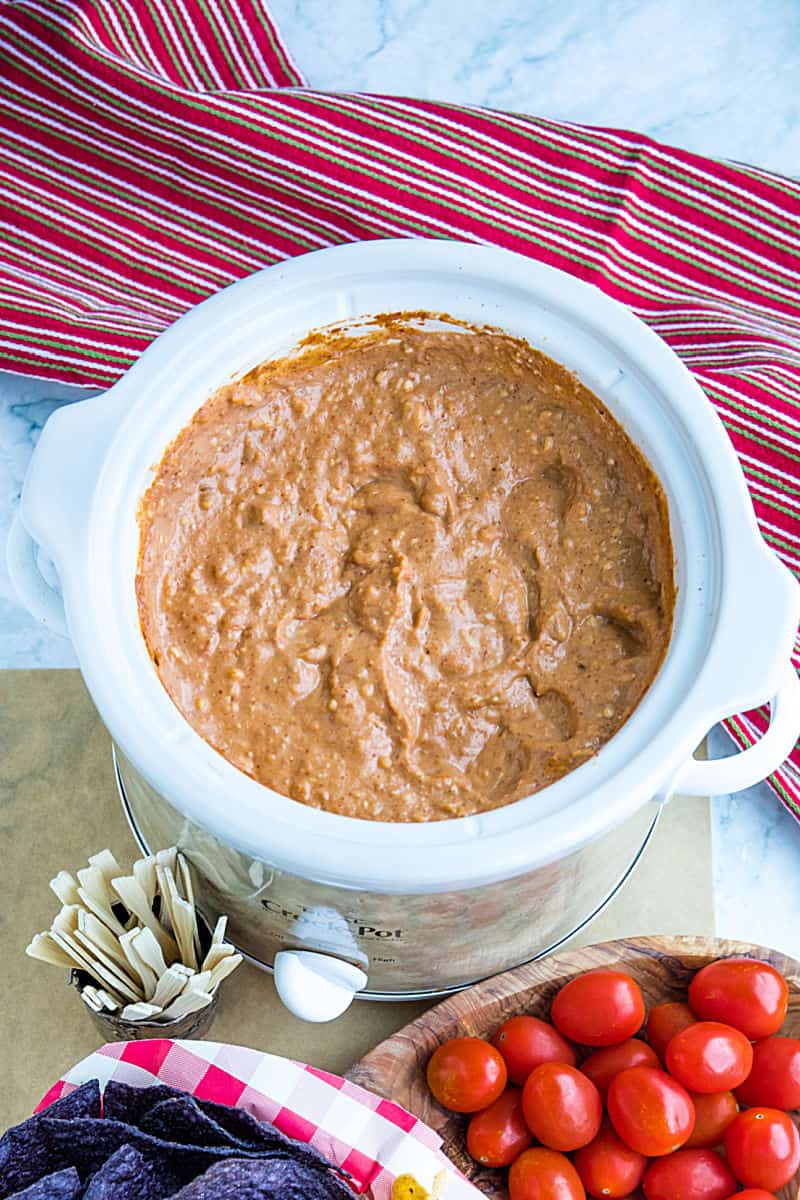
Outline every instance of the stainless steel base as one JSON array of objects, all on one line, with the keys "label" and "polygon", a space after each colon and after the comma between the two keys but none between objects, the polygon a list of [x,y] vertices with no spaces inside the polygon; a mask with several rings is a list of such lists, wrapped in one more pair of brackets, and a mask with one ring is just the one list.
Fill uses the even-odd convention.
[{"label": "stainless steel base", "polygon": [[[626,866],[614,885],[589,914],[569,931],[532,955],[502,968],[509,970],[544,957],[567,943],[592,921],[605,908],[624,885],[634,870],[651,840],[657,826],[662,811],[657,808],[644,838],[635,854]],[[458,992],[477,983],[490,976],[482,975],[449,987],[398,992],[365,989],[355,997],[361,1000],[384,1001],[416,1000],[441,998]],[[143,854],[150,854],[154,848],[149,847],[137,822],[127,795],[115,747],[112,748],[115,775],[122,806],[131,831]],[[272,972],[272,966],[240,946],[234,939],[230,939],[237,950],[253,965],[267,972]]]}]

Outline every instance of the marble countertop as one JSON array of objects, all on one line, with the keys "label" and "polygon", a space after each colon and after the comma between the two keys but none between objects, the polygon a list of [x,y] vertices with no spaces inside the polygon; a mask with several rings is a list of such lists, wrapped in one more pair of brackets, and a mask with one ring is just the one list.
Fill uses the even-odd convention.
[{"label": "marble countertop", "polygon": [[[800,4],[793,0],[609,0],[539,0],[534,6],[499,0],[341,0],[272,0],[271,7],[293,55],[313,87],[408,94],[515,110],[573,121],[632,128],[694,151],[742,161],[800,177]],[[713,800],[714,878],[718,933],[772,945],[800,958],[800,828],[765,787]],[[32,449],[46,418],[55,406],[90,394],[74,388],[0,373],[0,540],[4,541]],[[44,631],[19,606],[2,563],[0,567],[0,668],[70,667],[76,665],[69,643]],[[715,730],[710,742],[713,755],[729,752],[725,734]]]}]

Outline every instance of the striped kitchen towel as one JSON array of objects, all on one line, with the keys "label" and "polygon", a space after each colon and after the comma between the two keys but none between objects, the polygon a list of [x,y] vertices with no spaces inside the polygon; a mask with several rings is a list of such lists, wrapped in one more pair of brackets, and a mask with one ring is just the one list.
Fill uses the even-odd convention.
[{"label": "striped kitchen towel", "polygon": [[[0,0],[0,367],[95,387],[113,382],[162,328],[192,304],[247,273],[288,256],[354,239],[423,234],[499,244],[575,274],[631,307],[681,355],[716,406],[740,456],[764,537],[794,572],[800,567],[800,184],[757,169],[704,159],[634,134],[470,108],[391,97],[323,94],[306,88],[261,0]],[[783,801],[800,817],[800,749],[772,782]],[[749,745],[766,726],[766,714],[759,710],[727,722],[736,741]]]}]

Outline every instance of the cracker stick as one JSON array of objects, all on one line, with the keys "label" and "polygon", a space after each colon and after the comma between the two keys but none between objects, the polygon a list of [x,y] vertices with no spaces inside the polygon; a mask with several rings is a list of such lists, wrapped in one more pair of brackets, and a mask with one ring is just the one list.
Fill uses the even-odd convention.
[{"label": "cracker stick", "polygon": [[157,977],[154,971],[141,958],[134,942],[139,929],[132,929],[123,934],[119,941],[133,974],[140,979],[145,1000],[149,1000],[155,990],[157,983]]},{"label": "cracker stick", "polygon": [[102,1011],[103,1005],[99,998],[91,986],[87,986],[80,990],[81,998],[87,1006],[95,1013]]},{"label": "cracker stick", "polygon": [[167,969],[165,973],[161,976],[151,997],[151,1002],[165,1008],[183,991],[189,977],[185,972],[180,969],[181,964],[175,964]]},{"label": "cracker stick", "polygon": [[71,957],[54,941],[49,932],[35,934],[25,951],[28,956],[43,962],[63,968],[72,969],[76,965]]},{"label": "cracker stick", "polygon": [[150,856],[139,860],[133,864],[132,873],[145,895],[148,906],[152,911],[157,889],[156,864],[154,857]]},{"label": "cracker stick", "polygon": [[143,927],[150,928],[168,962],[174,961],[178,956],[178,948],[174,940],[152,913],[142,888],[133,876],[115,878],[112,882],[113,889],[131,913],[135,915]]},{"label": "cracker stick", "polygon": [[120,946],[119,938],[113,935],[106,925],[97,918],[95,914],[81,907],[78,912],[78,930],[89,938],[122,968],[127,969],[127,961]]},{"label": "cracker stick", "polygon": [[98,869],[109,884],[112,878],[121,874],[121,869],[110,849],[105,849],[89,857],[88,861],[89,865]]},{"label": "cracker stick", "polygon": [[194,910],[179,896],[172,872],[157,862],[157,874],[162,903],[165,907],[178,948],[177,958],[182,962],[196,969],[198,965],[194,949],[194,937],[193,932]]},{"label": "cracker stick", "polygon": [[168,1008],[164,1010],[159,1020],[163,1021],[176,1019],[187,1015],[192,1012],[197,1011],[212,1003],[213,997],[207,993],[201,992],[185,992],[177,997]]},{"label": "cracker stick", "polygon": [[158,1017],[162,1011],[158,1006],[151,1003],[143,1002],[126,1005],[122,1010],[121,1016],[124,1020],[135,1021],[142,1021]]},{"label": "cracker stick", "polygon": [[118,971],[112,971],[96,958],[90,956],[75,940],[70,934],[57,932],[53,930],[52,935],[56,942],[68,953],[74,958],[77,969],[84,971],[95,979],[102,981],[111,989],[112,994],[117,993],[121,996],[134,1002],[141,998],[127,980]]},{"label": "cracker stick", "polygon": [[88,911],[92,912],[110,931],[115,936],[119,936],[126,930],[108,905],[100,901],[92,894],[82,887],[78,887],[78,896]]},{"label": "cracker stick", "polygon": [[107,970],[113,974],[117,974],[135,990],[140,987],[140,980],[132,974],[128,966],[122,966],[106,954],[104,950],[79,930],[76,930],[73,936],[77,945],[82,949],[88,957],[105,966]]},{"label": "cracker stick", "polygon": [[154,973],[158,979],[167,971],[167,965],[159,945],[150,929],[141,927],[133,931],[132,941],[137,954]]},{"label": "cracker stick", "polygon": [[190,869],[187,861],[182,853],[177,853],[177,882],[183,898],[191,907],[192,933],[196,959],[198,963],[202,950],[193,887]]},{"label": "cracker stick", "polygon": [[78,886],[77,881],[72,874],[67,871],[62,870],[51,880],[49,885],[51,889],[60,901],[65,905],[73,905],[79,903]]},{"label": "cracker stick", "polygon": [[207,991],[214,993],[222,981],[226,978],[238,967],[243,960],[243,956],[236,954],[232,954],[221,960],[211,971],[210,983]]}]

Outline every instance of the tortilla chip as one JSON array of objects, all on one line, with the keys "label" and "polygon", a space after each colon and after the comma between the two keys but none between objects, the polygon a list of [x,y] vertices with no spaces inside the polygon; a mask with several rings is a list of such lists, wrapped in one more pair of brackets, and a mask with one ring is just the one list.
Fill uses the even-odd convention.
[{"label": "tortilla chip", "polygon": [[76,1200],[81,1195],[82,1187],[80,1178],[74,1168],[68,1168],[47,1176],[32,1184],[24,1189],[13,1194],[10,1200]]},{"label": "tortilla chip", "polygon": [[167,1099],[186,1096],[184,1092],[166,1085],[157,1085],[149,1087],[138,1087],[115,1081],[108,1081],[103,1092],[103,1113],[105,1118],[124,1122],[138,1127],[143,1117],[156,1105]]},{"label": "tortilla chip", "polygon": [[28,1119],[33,1122],[45,1115],[49,1117],[55,1116],[65,1119],[84,1117],[99,1117],[101,1113],[100,1087],[97,1080],[90,1080],[66,1095],[55,1101],[40,1113]]},{"label": "tortilla chip", "polygon": [[333,1174],[318,1172],[312,1175],[299,1164],[289,1159],[250,1160],[246,1159],[233,1159],[215,1165],[180,1191],[172,1200],[219,1200],[223,1197],[231,1197],[237,1200],[354,1200],[354,1193]]},{"label": "tortilla chip", "polygon": [[91,1178],[84,1195],[84,1200],[152,1200],[165,1194],[153,1166],[146,1161],[142,1154],[131,1146],[127,1145],[115,1152]]},{"label": "tortilla chip", "polygon": [[205,1147],[231,1147],[244,1154],[274,1157],[290,1157],[311,1169],[330,1170],[330,1162],[311,1146],[291,1139],[272,1126],[262,1124],[245,1112],[209,1102],[199,1102],[185,1093],[157,1104],[141,1120],[139,1129],[152,1135],[187,1145],[201,1145]]},{"label": "tortilla chip", "polygon": [[[0,1200],[7,1200],[30,1187],[32,1199],[62,1200],[58,1190],[46,1191],[45,1181],[67,1179],[74,1190],[64,1192],[65,1200],[85,1194],[85,1200],[163,1200],[196,1183],[201,1190],[188,1195],[245,1199],[278,1196],[283,1200],[352,1200],[353,1193],[342,1181],[334,1165],[310,1145],[294,1141],[273,1126],[260,1122],[244,1111],[202,1100],[163,1086],[140,1089],[110,1082],[103,1096],[104,1115],[100,1117],[100,1093],[95,1080],[10,1131],[0,1140]],[[227,1179],[240,1190],[222,1192]]]}]

